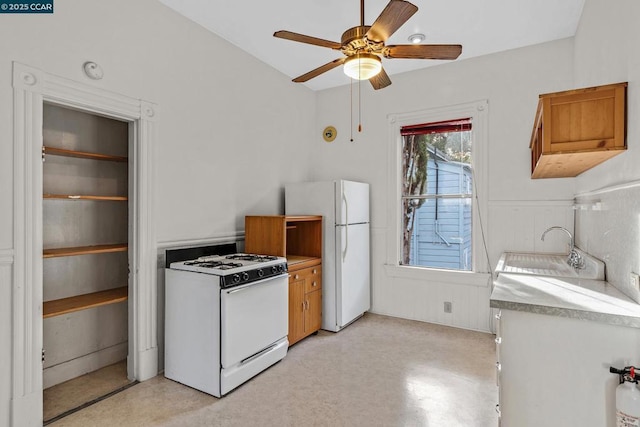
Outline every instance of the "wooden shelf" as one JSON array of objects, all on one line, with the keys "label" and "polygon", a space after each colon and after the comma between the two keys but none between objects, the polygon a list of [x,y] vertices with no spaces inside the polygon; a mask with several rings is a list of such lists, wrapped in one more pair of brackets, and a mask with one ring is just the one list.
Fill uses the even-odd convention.
[{"label": "wooden shelf", "polygon": [[70,313],[82,310],[126,301],[128,297],[128,286],[87,294],[55,300],[44,302],[43,307],[43,318],[47,318]]},{"label": "wooden shelf", "polygon": [[44,154],[61,156],[68,157],[82,158],[87,159],[108,161],[121,162],[128,162],[128,157],[109,155],[97,153],[85,152],[55,148],[53,147],[43,146],[43,152]]},{"label": "wooden shelf", "polygon": [[107,196],[85,195],[76,195],[54,194],[44,194],[43,197],[45,199],[52,199],[75,200],[85,200],[108,201],[127,201],[129,197],[125,196]]},{"label": "wooden shelf", "polygon": [[287,223],[292,222],[318,221],[322,220],[322,216],[320,215],[285,215],[281,216],[286,220]]},{"label": "wooden shelf", "polygon": [[309,267],[322,264],[322,259],[318,257],[307,256],[299,255],[294,255],[288,254],[286,257],[288,266],[290,271]]},{"label": "wooden shelf", "polygon": [[80,255],[91,254],[95,254],[128,251],[128,246],[125,242],[124,244],[117,244],[101,245],[77,247],[59,248],[45,249],[43,252],[43,258],[48,258]]}]

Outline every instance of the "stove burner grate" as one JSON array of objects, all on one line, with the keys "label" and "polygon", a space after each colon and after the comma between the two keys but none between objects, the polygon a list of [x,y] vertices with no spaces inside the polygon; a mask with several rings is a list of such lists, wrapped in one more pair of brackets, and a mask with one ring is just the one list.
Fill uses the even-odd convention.
[{"label": "stove burner grate", "polygon": [[221,270],[225,270],[237,268],[244,266],[240,263],[220,263],[219,267],[217,267]]},{"label": "stove burner grate", "polygon": [[196,260],[192,261],[188,261],[184,262],[184,265],[190,265],[207,268],[214,268],[218,267],[223,264],[222,262],[218,261],[205,261]]},{"label": "stove burner grate", "polygon": [[276,260],[277,258],[276,256],[264,255],[242,254],[235,254],[233,255],[226,256],[226,259],[238,260],[245,261],[264,262]]},{"label": "stove burner grate", "polygon": [[192,261],[187,261],[183,263],[186,265],[207,268],[216,268],[221,270],[225,270],[242,267],[243,265],[240,263],[235,263],[218,261],[202,260],[196,260]]}]

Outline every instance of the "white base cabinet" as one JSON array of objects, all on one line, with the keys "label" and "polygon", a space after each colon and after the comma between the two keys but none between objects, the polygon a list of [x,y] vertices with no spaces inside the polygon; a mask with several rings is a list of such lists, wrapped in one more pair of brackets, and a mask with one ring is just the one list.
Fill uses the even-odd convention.
[{"label": "white base cabinet", "polygon": [[501,427],[552,427],[556,426],[615,427],[615,390],[618,384],[618,378],[609,372],[609,366],[621,367],[631,365],[640,366],[640,329],[577,319],[502,309],[497,317],[497,371],[499,391],[499,407]]}]

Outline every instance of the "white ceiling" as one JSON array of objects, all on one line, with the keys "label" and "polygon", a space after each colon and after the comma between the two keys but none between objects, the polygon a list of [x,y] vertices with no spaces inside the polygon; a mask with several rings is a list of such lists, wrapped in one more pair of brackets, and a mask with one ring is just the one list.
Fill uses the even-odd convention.
[{"label": "white ceiling", "polygon": [[[164,4],[292,78],[296,77],[340,57],[341,53],[330,49],[274,38],[273,33],[278,30],[286,30],[338,42],[344,30],[360,24],[360,0],[268,0],[264,1],[182,0],[159,0]],[[574,36],[585,0],[412,0],[419,9],[385,44],[408,44],[409,34],[420,33],[427,35],[424,44],[463,44],[463,51],[458,60]],[[384,59],[383,64],[392,81],[394,74],[435,65],[445,61],[403,59]],[[319,90],[350,83],[348,76],[338,67],[305,83],[310,89]],[[389,0],[365,0],[365,25],[371,25]]]}]

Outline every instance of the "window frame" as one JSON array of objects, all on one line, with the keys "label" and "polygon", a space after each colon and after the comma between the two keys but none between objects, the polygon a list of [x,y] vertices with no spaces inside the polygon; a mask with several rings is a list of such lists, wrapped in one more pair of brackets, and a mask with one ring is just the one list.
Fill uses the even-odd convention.
[{"label": "window frame", "polygon": [[[388,116],[389,130],[388,181],[388,207],[387,248],[385,269],[388,275],[401,278],[428,279],[481,286],[487,286],[487,280],[490,267],[487,262],[479,216],[483,219],[482,224],[486,237],[487,217],[488,133],[488,100],[480,100],[451,106],[437,107],[414,112],[392,114]],[[400,263],[402,250],[402,224],[401,219],[402,181],[401,159],[403,146],[403,138],[400,131],[403,126],[454,120],[461,117],[470,117],[472,124],[472,167],[475,184],[473,189],[472,206],[472,271],[442,269],[429,267],[404,265]]]}]

